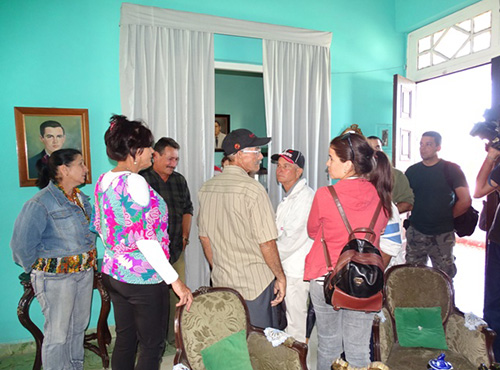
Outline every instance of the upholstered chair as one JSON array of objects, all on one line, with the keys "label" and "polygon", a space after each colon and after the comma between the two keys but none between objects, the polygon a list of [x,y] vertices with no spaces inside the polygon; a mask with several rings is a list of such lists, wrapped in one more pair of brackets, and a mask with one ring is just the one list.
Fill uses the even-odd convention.
[{"label": "upholstered chair", "polygon": [[[494,360],[492,344],[496,334],[484,325],[480,326],[474,330],[469,330],[465,325],[464,315],[454,306],[454,290],[450,278],[444,273],[437,269],[425,266],[411,265],[399,265],[390,268],[385,274],[384,303],[382,311],[385,321],[376,316],[373,329],[375,359],[384,363],[392,369],[426,369],[428,361],[435,358],[441,353],[445,353],[445,360],[452,364],[454,370],[466,370],[477,369],[482,362],[489,367]],[[397,307],[405,308],[418,307],[440,307],[446,342],[448,350],[418,347],[403,347],[399,344],[396,330],[395,311]]]},{"label": "upholstered chair", "polygon": [[214,288],[202,287],[193,293],[193,302],[188,312],[184,306],[176,308],[175,325],[176,353],[173,364],[181,363],[193,370],[205,370],[206,368],[203,361],[201,351],[227,337],[242,330],[246,330],[248,349],[252,368],[256,370],[280,370],[284,369],[293,370],[307,369],[306,361],[307,345],[296,341],[291,337],[275,348],[267,339],[261,329],[252,326],[249,322],[248,309],[244,300],[238,292],[229,288]]}]

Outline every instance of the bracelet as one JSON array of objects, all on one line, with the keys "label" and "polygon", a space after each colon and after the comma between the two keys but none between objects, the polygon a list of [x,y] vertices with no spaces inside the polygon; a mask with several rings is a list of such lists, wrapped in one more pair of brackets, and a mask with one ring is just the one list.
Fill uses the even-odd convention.
[{"label": "bracelet", "polygon": [[497,157],[492,157],[494,156],[487,155],[487,159],[489,159],[493,161],[494,163],[497,159]]},{"label": "bracelet", "polygon": [[182,239],[182,240],[186,242],[186,245],[189,245],[189,239],[188,238],[183,236]]}]

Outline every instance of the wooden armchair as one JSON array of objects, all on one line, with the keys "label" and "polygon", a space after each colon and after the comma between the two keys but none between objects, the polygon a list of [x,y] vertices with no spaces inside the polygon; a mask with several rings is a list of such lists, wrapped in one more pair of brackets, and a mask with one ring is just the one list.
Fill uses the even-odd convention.
[{"label": "wooden armchair", "polygon": [[[446,354],[446,360],[452,364],[455,370],[466,370],[477,369],[483,363],[489,366],[494,362],[492,346],[496,334],[484,325],[474,330],[470,330],[464,326],[465,321],[463,313],[456,308],[454,302],[454,292],[451,280],[446,274],[437,269],[425,266],[415,265],[398,265],[390,268],[385,274],[384,305],[382,311],[386,319],[384,323],[376,316],[373,329],[374,349],[375,360],[383,362],[392,369],[425,369],[429,360],[435,358],[442,352]],[[396,307],[437,307],[441,307],[441,313],[448,350],[435,349],[416,347],[403,347],[399,345],[396,331],[394,311]]]},{"label": "wooden armchair", "polygon": [[248,309],[244,300],[238,292],[229,288],[214,288],[202,287],[192,294],[194,298],[189,313],[183,306],[177,308],[175,319],[175,337],[177,349],[173,364],[181,363],[193,370],[205,370],[201,354],[201,350],[208,347],[226,337],[245,329],[247,333],[247,341],[252,367],[257,370],[298,370],[307,369],[306,361],[307,345],[289,338],[282,344],[274,348],[271,343],[267,340],[261,329],[252,326],[249,322]]}]

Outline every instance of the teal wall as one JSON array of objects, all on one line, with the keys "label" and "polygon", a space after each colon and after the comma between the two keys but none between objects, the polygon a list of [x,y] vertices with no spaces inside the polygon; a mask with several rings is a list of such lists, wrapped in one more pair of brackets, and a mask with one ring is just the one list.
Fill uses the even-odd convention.
[{"label": "teal wall", "polygon": [[480,1],[481,0],[398,0],[396,3],[396,23],[395,21],[396,30],[400,32],[406,32],[408,33],[460,10],[464,8]]},{"label": "teal wall", "polygon": [[[258,136],[266,136],[265,112],[263,82],[262,74],[233,72],[229,71],[216,71],[215,78],[215,114],[230,114],[230,129],[246,128],[253,132]],[[215,158],[215,165],[220,165],[223,153],[217,152]]]},{"label": "teal wall", "polygon": [[[36,193],[36,188],[19,188],[14,117],[13,106],[36,107],[89,108],[91,158],[93,179],[112,167],[105,154],[103,135],[111,113],[120,113],[119,78],[119,21],[121,0],[89,0],[81,1],[43,0],[0,1],[0,49],[2,53],[0,65],[0,123],[3,127],[0,143],[4,160],[0,185],[2,218],[0,224],[0,258],[1,262],[0,279],[3,284],[0,306],[0,343],[28,340],[31,335],[17,322],[16,305],[22,292],[17,277],[22,270],[12,262],[9,243],[14,221],[24,202]],[[353,123],[358,123],[366,134],[376,133],[378,126],[392,123],[392,74],[404,72],[405,32],[395,29],[396,11],[404,0],[383,0],[317,0],[306,2],[299,0],[255,0],[251,2],[228,0],[199,1],[194,0],[133,0],[141,4],[262,22],[333,32],[332,51],[332,135],[338,134],[344,127]],[[216,60],[256,63],[263,57],[253,39],[244,41],[228,37],[216,37]],[[42,321],[37,303],[32,308],[36,323]],[[98,305],[94,304],[93,316],[91,326],[95,326]],[[92,192],[92,183],[82,189],[88,194]],[[424,7],[415,9],[415,13],[423,12]]]},{"label": "teal wall", "polygon": [[356,0],[345,2],[335,2],[336,8],[332,15],[331,23],[333,31],[333,39],[331,52],[332,60],[332,137],[338,135],[343,129],[352,124],[358,124],[365,135],[372,135],[377,134],[377,126],[382,125],[390,125],[392,120],[392,76],[397,73],[402,74],[405,61],[404,50],[405,39],[402,34],[395,32],[394,25],[394,1],[375,1]]}]

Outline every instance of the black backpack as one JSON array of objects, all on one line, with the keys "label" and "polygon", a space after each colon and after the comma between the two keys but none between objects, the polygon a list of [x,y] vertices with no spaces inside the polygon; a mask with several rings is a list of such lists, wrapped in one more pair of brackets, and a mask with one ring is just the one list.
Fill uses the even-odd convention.
[{"label": "black backpack", "polygon": [[[352,230],[333,186],[328,186],[349,234],[349,239],[341,253],[334,269],[331,268],[331,262],[326,244],[322,239],[329,272],[325,279],[324,289],[326,302],[331,305],[337,310],[341,308],[369,312],[381,311],[383,299],[382,291],[384,282],[384,266],[380,251],[372,244],[375,239],[375,233],[373,229],[382,207],[381,201],[379,202],[368,228],[359,228]],[[365,234],[364,237],[356,237],[356,234]]]}]

